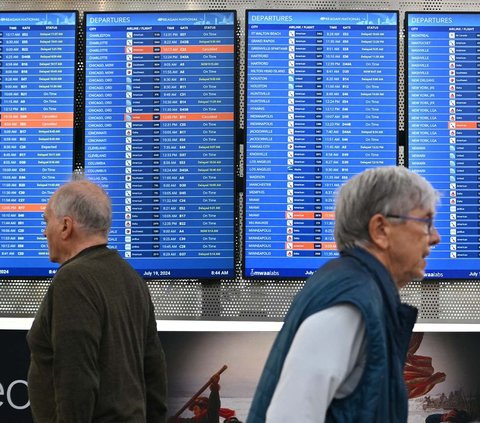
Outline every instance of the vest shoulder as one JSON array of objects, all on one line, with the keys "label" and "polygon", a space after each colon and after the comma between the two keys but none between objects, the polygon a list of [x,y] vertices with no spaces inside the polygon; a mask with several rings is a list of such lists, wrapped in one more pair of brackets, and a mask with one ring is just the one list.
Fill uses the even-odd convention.
[{"label": "vest shoulder", "polygon": [[315,285],[320,284],[344,284],[346,283],[353,288],[364,288],[368,286],[368,282],[373,280],[375,278],[373,269],[369,267],[368,263],[361,262],[352,257],[342,257],[330,261],[319,269],[307,280],[307,284]]}]

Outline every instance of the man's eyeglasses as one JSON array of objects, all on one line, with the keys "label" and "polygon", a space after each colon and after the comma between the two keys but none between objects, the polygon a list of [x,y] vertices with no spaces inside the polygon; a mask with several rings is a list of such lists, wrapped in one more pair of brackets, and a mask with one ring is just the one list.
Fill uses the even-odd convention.
[{"label": "man's eyeglasses", "polygon": [[428,235],[431,235],[433,230],[434,222],[433,218],[423,218],[411,216],[404,215],[388,214],[384,217],[391,218],[392,218],[404,220],[410,220],[425,223],[426,225]]}]

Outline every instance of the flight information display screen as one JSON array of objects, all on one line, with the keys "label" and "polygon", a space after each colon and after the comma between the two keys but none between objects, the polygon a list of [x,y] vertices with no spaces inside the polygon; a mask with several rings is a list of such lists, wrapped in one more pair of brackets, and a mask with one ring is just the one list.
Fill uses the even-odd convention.
[{"label": "flight information display screen", "polygon": [[31,12],[0,12],[0,277],[47,277],[53,275],[57,266],[49,262],[47,242],[43,234],[44,225],[43,213],[50,196],[59,186],[70,179],[73,169],[75,72],[76,66],[76,36],[77,14],[72,11],[61,11]]},{"label": "flight information display screen", "polygon": [[236,17],[234,11],[190,11],[186,12],[112,13],[86,13],[85,172],[89,178],[101,184],[111,196],[113,205],[113,223],[109,243],[121,253],[144,278],[228,278],[234,276],[235,166],[235,51]]},{"label": "flight information display screen", "polygon": [[442,198],[436,217],[436,226],[442,239],[440,244],[434,247],[428,259],[426,277],[436,279],[459,279],[480,277],[480,118],[480,13],[407,13],[406,18],[407,40],[407,74],[408,167],[426,178],[440,191]]},{"label": "flight information display screen", "polygon": [[333,234],[334,224],[334,198],[336,190],[348,179],[367,168],[397,164],[398,13],[393,11],[384,12],[332,11],[251,11],[247,12],[247,64],[245,186],[244,277],[307,277],[328,260],[337,255]]}]

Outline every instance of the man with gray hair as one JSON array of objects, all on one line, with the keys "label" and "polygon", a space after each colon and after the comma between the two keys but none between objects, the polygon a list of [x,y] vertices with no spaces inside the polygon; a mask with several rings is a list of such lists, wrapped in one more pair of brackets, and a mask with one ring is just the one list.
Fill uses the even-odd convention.
[{"label": "man with gray hair", "polygon": [[154,309],[146,283],[118,253],[107,246],[112,217],[111,200],[101,187],[86,180],[76,180],[61,186],[50,198],[44,213],[45,225],[44,234],[47,238],[50,260],[61,264],[50,285],[27,336],[31,357],[28,379],[29,394],[34,421],[38,423],[55,422],[81,423],[122,422],[164,422],[166,415],[166,374],[164,354],[157,333]]},{"label": "man with gray hair", "polygon": [[408,398],[403,376],[404,363],[417,312],[414,307],[401,303],[398,291],[410,281],[422,279],[431,247],[441,241],[432,221],[439,195],[425,179],[403,167],[384,167],[365,171],[348,181],[338,192],[335,213],[335,238],[340,257],[329,262],[312,275],[293,301],[282,328],[275,341],[264,369],[246,423],[273,422],[406,423],[408,415]]}]

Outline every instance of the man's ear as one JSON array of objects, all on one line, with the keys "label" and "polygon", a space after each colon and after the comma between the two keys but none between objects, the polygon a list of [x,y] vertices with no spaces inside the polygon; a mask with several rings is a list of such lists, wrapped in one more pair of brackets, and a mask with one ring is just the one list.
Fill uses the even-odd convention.
[{"label": "man's ear", "polygon": [[370,219],[368,228],[371,241],[378,249],[384,250],[388,248],[390,243],[390,237],[389,239],[390,229],[390,224],[386,217],[381,214],[377,213]]},{"label": "man's ear", "polygon": [[73,219],[69,216],[64,216],[62,222],[63,226],[62,227],[61,235],[63,240],[64,240],[70,237],[72,233],[73,227]]}]

